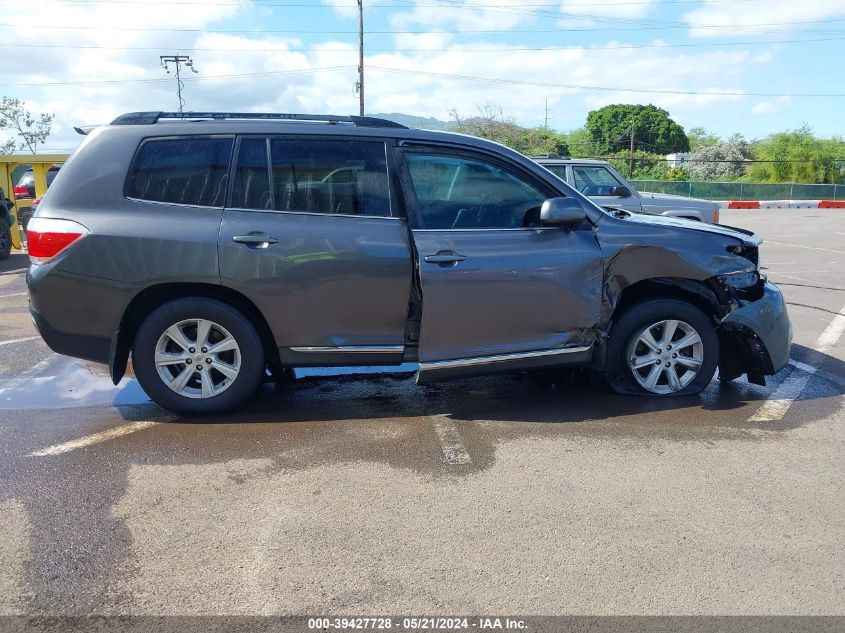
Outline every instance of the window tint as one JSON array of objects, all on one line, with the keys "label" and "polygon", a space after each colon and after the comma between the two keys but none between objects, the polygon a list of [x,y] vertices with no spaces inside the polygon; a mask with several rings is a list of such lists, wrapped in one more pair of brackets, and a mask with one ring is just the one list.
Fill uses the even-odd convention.
[{"label": "window tint", "polygon": [[127,185],[127,196],[153,201],[204,206],[222,207],[224,203],[230,156],[233,140],[229,138],[183,138],[152,140],[146,141],[141,147],[135,160]]},{"label": "window tint", "polygon": [[272,139],[271,144],[273,197],[276,210],[379,216],[391,216],[385,146],[383,142],[354,140]]},{"label": "window tint", "polygon": [[543,165],[546,169],[550,171],[556,176],[565,182],[567,182],[566,167],[565,165]]},{"label": "window tint", "polygon": [[464,228],[515,228],[539,225],[539,210],[546,196],[536,188],[497,166],[476,160],[443,155],[429,155],[413,153],[405,155],[419,206],[421,228],[435,229]]},{"label": "window tint", "polygon": [[272,205],[267,144],[267,140],[263,138],[243,138],[240,142],[237,156],[233,191],[232,206],[236,208],[255,209],[271,209]]},{"label": "window tint", "polygon": [[576,188],[584,195],[593,196],[611,195],[611,189],[622,184],[604,167],[573,166],[573,170],[575,183]]}]

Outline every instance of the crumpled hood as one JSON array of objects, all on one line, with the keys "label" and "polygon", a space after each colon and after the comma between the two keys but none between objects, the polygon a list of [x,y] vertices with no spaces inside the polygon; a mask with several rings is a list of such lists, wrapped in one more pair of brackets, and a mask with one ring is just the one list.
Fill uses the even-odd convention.
[{"label": "crumpled hood", "polygon": [[742,243],[755,246],[759,246],[762,242],[761,238],[752,232],[744,229],[722,225],[717,225],[660,215],[654,215],[646,213],[632,213],[629,217],[624,218],[623,222],[630,223],[652,225],[657,225],[663,227],[676,227],[681,230],[708,233],[735,238]]}]

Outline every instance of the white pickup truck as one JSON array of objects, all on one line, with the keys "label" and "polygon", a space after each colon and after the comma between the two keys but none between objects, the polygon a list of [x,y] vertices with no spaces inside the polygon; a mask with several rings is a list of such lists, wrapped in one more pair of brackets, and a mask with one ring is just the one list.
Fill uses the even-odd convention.
[{"label": "white pickup truck", "polygon": [[532,157],[535,161],[600,205],[622,208],[629,211],[649,213],[717,224],[719,220],[719,206],[717,202],[674,195],[637,192],[607,161],[553,157]]}]

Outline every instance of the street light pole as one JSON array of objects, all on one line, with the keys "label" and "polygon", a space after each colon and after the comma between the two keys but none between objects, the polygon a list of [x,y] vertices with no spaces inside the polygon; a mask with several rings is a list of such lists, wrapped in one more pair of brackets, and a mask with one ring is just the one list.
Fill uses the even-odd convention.
[{"label": "street light pole", "polygon": [[177,84],[177,94],[179,105],[179,114],[183,112],[185,102],[182,96],[182,91],[184,84],[181,78],[181,66],[183,65],[191,69],[193,73],[199,73],[193,66],[193,61],[189,56],[176,54],[177,55],[164,55],[160,56],[161,66],[170,75],[170,64],[174,64]]}]

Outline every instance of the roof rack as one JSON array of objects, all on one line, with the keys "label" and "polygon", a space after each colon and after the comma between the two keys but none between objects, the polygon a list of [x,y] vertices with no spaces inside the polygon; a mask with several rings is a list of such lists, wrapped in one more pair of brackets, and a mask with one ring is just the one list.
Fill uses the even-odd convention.
[{"label": "roof rack", "polygon": [[190,120],[255,120],[324,122],[329,124],[350,123],[358,127],[407,128],[403,125],[390,120],[373,117],[359,116],[274,113],[247,113],[211,112],[159,112],[139,112],[127,113],[119,116],[110,124],[115,125],[152,125],[163,119]]}]

